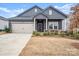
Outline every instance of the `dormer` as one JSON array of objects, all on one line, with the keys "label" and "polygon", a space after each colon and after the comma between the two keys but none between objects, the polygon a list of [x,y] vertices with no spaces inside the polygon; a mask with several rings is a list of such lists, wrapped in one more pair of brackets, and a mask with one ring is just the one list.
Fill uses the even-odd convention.
[{"label": "dormer", "polygon": [[63,19],[67,17],[64,13],[55,8],[51,6],[47,7],[43,12],[45,14],[50,18],[48,19]]}]

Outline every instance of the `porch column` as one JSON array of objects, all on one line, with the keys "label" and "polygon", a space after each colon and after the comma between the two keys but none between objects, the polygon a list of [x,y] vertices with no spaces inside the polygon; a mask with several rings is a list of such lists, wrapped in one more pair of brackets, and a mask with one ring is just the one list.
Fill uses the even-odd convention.
[{"label": "porch column", "polygon": [[47,29],[47,25],[48,27],[47,23],[48,19],[46,17],[46,31]]},{"label": "porch column", "polygon": [[35,30],[35,23],[36,19],[34,17],[34,32]]}]

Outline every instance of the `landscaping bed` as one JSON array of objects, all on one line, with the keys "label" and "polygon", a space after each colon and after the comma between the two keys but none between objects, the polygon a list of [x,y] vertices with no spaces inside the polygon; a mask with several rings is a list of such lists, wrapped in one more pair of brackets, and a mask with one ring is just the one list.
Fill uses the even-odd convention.
[{"label": "landscaping bed", "polygon": [[[55,36],[57,37],[47,36],[33,36],[26,46],[25,46],[19,55],[22,56],[77,56],[78,55],[79,57],[79,52],[78,45],[79,47],[78,43],[79,45],[79,40],[74,40],[67,38],[59,37]],[[77,44],[77,49],[76,47]]]},{"label": "landscaping bed", "polygon": [[66,38],[75,39],[79,40],[79,32],[73,32],[61,31],[48,31],[46,32],[33,32],[33,35],[31,36],[50,36],[57,37],[55,36],[59,37],[63,37]]},{"label": "landscaping bed", "polygon": [[8,33],[11,33],[11,29],[6,27],[4,29],[0,29],[0,35]]}]

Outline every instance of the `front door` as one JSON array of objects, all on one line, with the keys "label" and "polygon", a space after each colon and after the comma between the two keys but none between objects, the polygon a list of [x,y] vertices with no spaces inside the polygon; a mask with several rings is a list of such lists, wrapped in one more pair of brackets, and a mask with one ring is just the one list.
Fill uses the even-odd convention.
[{"label": "front door", "polygon": [[37,21],[37,31],[42,32],[44,31],[44,21],[42,19],[41,21]]}]

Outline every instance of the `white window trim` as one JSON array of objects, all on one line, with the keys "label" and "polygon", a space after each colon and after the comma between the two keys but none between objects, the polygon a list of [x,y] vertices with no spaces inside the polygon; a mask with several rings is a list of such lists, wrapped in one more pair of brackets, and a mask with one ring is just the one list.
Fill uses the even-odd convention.
[{"label": "white window trim", "polygon": [[[52,27],[53,31],[54,30],[58,30],[59,26],[58,28],[58,22],[56,22],[57,23],[56,27],[57,25],[57,29],[54,29],[55,23],[55,22],[50,22],[49,21],[49,25],[52,24],[53,24]],[[50,28],[49,27],[49,29],[50,29]]]},{"label": "white window trim", "polygon": [[[57,29],[58,30],[58,22],[54,22],[54,26],[53,27],[55,26],[55,23],[56,23]],[[54,28],[53,28],[54,29]]]}]

